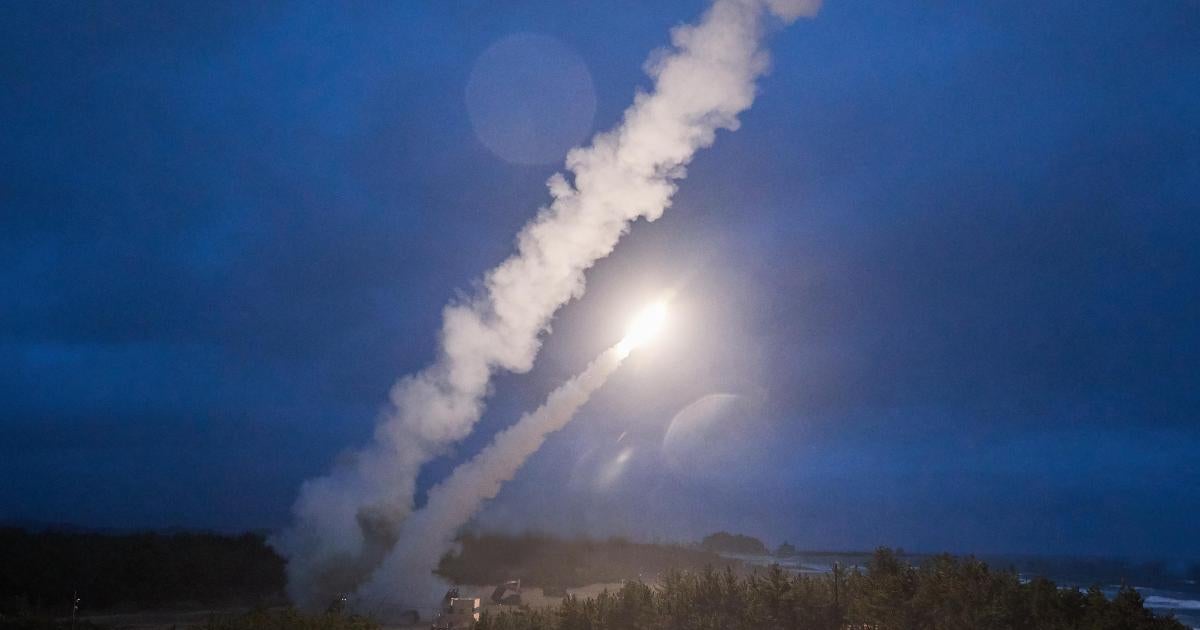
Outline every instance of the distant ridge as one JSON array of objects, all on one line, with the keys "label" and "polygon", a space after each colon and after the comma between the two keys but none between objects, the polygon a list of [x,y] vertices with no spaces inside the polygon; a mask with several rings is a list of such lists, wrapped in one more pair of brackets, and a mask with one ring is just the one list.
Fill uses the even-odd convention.
[{"label": "distant ridge", "polygon": [[142,534],[176,535],[181,534],[209,534],[225,536],[234,536],[247,533],[268,537],[274,530],[267,528],[227,531],[204,528],[174,526],[159,528],[115,527],[105,527],[85,526],[67,522],[55,522],[32,519],[0,519],[0,529],[16,529],[34,533],[95,534],[116,536]]},{"label": "distant ridge", "polygon": [[132,531],[113,528],[105,528],[89,527],[63,522],[52,522],[29,519],[0,519],[0,529],[18,529],[33,532],[83,533],[112,534],[132,533]]}]

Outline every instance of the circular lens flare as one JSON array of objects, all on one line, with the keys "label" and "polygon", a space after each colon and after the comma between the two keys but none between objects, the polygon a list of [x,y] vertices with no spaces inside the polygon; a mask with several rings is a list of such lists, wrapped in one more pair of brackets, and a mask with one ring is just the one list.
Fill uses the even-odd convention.
[{"label": "circular lens flare", "polygon": [[666,319],[667,311],[665,302],[658,302],[648,307],[638,314],[631,323],[625,336],[617,346],[623,354],[627,354],[634,349],[643,345],[659,333],[663,327]]}]

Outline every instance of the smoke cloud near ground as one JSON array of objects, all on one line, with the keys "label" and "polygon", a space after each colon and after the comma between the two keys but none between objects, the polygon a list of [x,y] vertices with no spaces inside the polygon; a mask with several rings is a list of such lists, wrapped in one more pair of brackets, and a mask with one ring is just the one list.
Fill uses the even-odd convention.
[{"label": "smoke cloud near ground", "polygon": [[582,372],[551,393],[543,405],[497,435],[491,443],[471,460],[458,466],[449,477],[430,490],[427,503],[402,523],[396,543],[377,571],[358,593],[361,604],[369,609],[373,603],[401,602],[415,607],[439,600],[446,588],[433,572],[443,555],[451,550],[457,533],[480,509],[485,501],[495,497],[506,482],[512,479],[527,459],[541,447],[548,435],[563,428],[590,397],[621,364],[629,350],[621,346],[614,346],[600,355]]},{"label": "smoke cloud near ground", "polygon": [[387,559],[401,557],[402,551],[392,551],[414,506],[417,475],[423,465],[469,434],[482,412],[494,371],[526,372],[531,368],[544,330],[559,307],[583,294],[585,271],[610,252],[635,219],[657,220],[666,209],[696,150],[713,144],[717,129],[737,129],[737,116],[752,104],[756,79],[766,71],[769,62],[761,46],[768,14],[786,22],[819,8],[815,0],[715,0],[698,24],[679,26],[672,31],[672,47],[652,55],[645,68],[655,82],[650,93],[639,92],[615,129],[597,135],[590,146],[573,149],[566,158],[567,174],[556,174],[547,181],[553,201],[518,233],[516,253],[485,275],[477,294],[444,307],[438,354],[430,367],[396,382],[370,444],[338,464],[328,475],[303,483],[293,509],[294,523],[271,541],[287,560],[288,593],[294,603],[307,608],[322,607],[338,593],[356,590]]}]

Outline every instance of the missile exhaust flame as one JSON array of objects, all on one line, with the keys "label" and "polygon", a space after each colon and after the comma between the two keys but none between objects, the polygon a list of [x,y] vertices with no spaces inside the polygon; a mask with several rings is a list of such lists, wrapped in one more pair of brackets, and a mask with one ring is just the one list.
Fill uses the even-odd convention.
[{"label": "missile exhaust flame", "polygon": [[667,307],[665,302],[658,302],[648,307],[638,314],[631,323],[625,337],[617,344],[616,349],[626,355],[635,349],[644,345],[658,335],[663,329],[667,316]]},{"label": "missile exhaust flame", "polygon": [[497,434],[493,441],[472,459],[460,465],[443,481],[430,490],[426,505],[414,513],[401,525],[395,546],[368,582],[359,589],[356,600],[369,606],[390,601],[399,595],[416,599],[409,604],[420,604],[435,600],[447,587],[434,573],[441,558],[452,549],[458,531],[515,476],[527,459],[541,447],[548,435],[565,427],[578,411],[621,365],[628,353],[617,344],[604,352],[589,364],[585,370],[553,391],[538,409],[521,417],[515,424]]},{"label": "missile exhaust flame", "polygon": [[[304,482],[293,507],[294,523],[269,541],[287,561],[287,594],[299,608],[320,609],[335,594],[354,590],[371,578],[388,558],[387,576],[396,577],[395,557],[420,546],[405,532],[422,528],[407,524],[413,514],[417,478],[423,466],[469,435],[483,413],[496,371],[525,372],[531,369],[554,312],[585,293],[585,271],[610,253],[635,220],[655,221],[664,213],[696,152],[714,143],[718,129],[737,130],[739,115],[751,106],[756,95],[756,80],[768,70],[768,56],[762,46],[770,15],[785,23],[817,12],[821,0],[714,0],[698,23],[678,26],[671,32],[671,48],[655,54],[645,68],[655,82],[652,90],[638,93],[615,129],[596,135],[589,146],[573,149],[566,158],[566,174],[556,174],[547,182],[553,200],[518,235],[516,253],[484,275],[478,291],[445,307],[436,357],[430,366],[397,382],[370,444],[347,456],[329,474]],[[645,324],[638,323],[623,340],[603,355],[618,363],[662,327],[657,314]],[[392,590],[375,593],[390,601],[416,596]]]},{"label": "missile exhaust flame", "polygon": [[[399,592],[434,598],[447,587],[434,573],[441,558],[450,551],[458,531],[517,474],[528,458],[538,450],[550,434],[564,428],[578,411],[621,365],[632,349],[645,343],[660,332],[667,318],[666,301],[648,306],[634,318],[624,339],[602,353],[580,373],[553,391],[538,409],[521,417],[515,424],[497,434],[491,443],[470,460],[458,466],[447,478],[430,490],[426,505],[414,513],[401,525],[394,546],[370,580],[358,590],[356,601],[367,604],[385,603]],[[631,451],[626,449],[625,460]]]}]

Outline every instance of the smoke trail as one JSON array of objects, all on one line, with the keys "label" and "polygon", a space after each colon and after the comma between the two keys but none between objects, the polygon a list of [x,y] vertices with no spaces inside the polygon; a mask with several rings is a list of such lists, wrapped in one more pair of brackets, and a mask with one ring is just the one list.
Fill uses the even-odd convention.
[{"label": "smoke trail", "polygon": [[431,367],[399,381],[393,388],[371,444],[338,465],[330,474],[304,483],[293,508],[294,524],[271,541],[287,560],[288,593],[295,604],[309,608],[323,605],[336,593],[355,589],[377,566],[396,540],[399,526],[412,510],[416,477],[422,465],[468,434],[480,415],[494,370],[529,371],[540,344],[539,336],[558,307],[583,294],[585,270],[610,253],[631,222],[642,217],[653,222],[665,211],[695,151],[713,143],[717,129],[737,129],[737,116],[753,103],[756,79],[767,69],[767,55],[760,49],[764,14],[770,13],[787,22],[816,11],[820,0],[715,0],[699,24],[680,26],[672,31],[673,48],[654,55],[646,66],[655,83],[652,93],[639,93],[616,129],[597,135],[590,146],[570,151],[566,164],[570,177],[557,173],[547,182],[553,201],[517,236],[517,252],[486,275],[475,297],[445,307],[438,354]]},{"label": "smoke trail", "polygon": [[373,576],[357,593],[366,604],[396,602],[417,606],[437,601],[447,587],[432,573],[443,555],[450,550],[458,530],[481,509],[485,501],[495,497],[504,483],[512,479],[531,454],[538,450],[548,435],[563,428],[578,410],[621,364],[629,351],[621,346],[614,346],[600,355],[582,372],[551,393],[543,405],[497,435],[491,443],[471,460],[458,466],[453,473],[430,491],[426,505],[414,513],[401,525],[398,538],[391,552]]}]

